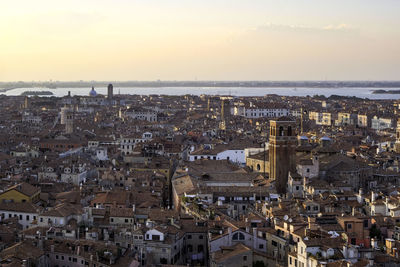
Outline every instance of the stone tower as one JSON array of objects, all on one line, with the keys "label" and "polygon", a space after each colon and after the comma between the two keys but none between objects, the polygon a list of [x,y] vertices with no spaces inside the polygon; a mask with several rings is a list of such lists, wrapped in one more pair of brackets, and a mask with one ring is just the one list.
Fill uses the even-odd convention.
[{"label": "stone tower", "polygon": [[113,97],[113,86],[114,85],[110,84],[108,86],[108,92],[107,97],[110,101]]},{"label": "stone tower", "polygon": [[25,109],[29,109],[29,100],[28,96],[25,96],[24,101],[23,109],[24,108]]},{"label": "stone tower", "polygon": [[397,121],[396,136],[395,147],[395,151],[396,153],[400,153],[400,117]]},{"label": "stone tower", "polygon": [[73,112],[67,112],[66,116],[65,125],[65,130],[66,134],[72,134],[73,132],[73,123],[74,119]]},{"label": "stone tower", "polygon": [[295,171],[295,160],[296,136],[295,132],[296,122],[288,117],[282,117],[275,120],[271,120],[270,123],[269,154],[269,178],[275,181],[277,192],[281,194],[286,193],[286,189],[288,178],[288,171]]}]

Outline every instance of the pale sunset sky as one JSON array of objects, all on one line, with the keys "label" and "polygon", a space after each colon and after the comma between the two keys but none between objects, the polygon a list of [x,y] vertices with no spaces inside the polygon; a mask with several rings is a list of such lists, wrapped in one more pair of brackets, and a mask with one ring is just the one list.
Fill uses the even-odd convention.
[{"label": "pale sunset sky", "polygon": [[244,80],[400,80],[400,0],[195,0],[70,0],[66,1],[48,0],[0,0],[0,81],[63,80]]}]

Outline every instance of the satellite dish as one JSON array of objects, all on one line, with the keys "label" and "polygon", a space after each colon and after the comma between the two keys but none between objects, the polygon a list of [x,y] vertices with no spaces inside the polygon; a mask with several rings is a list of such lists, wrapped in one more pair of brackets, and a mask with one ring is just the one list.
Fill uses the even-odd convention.
[{"label": "satellite dish", "polygon": [[293,221],[291,217],[289,220],[290,223]]},{"label": "satellite dish", "polygon": [[283,219],[286,221],[289,219],[288,215],[284,215]]}]

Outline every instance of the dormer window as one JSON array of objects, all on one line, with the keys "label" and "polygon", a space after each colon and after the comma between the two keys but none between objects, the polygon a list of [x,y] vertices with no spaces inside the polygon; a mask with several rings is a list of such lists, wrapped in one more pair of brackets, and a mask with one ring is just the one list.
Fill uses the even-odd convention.
[{"label": "dormer window", "polygon": [[243,233],[238,232],[238,233],[233,234],[232,240],[236,241],[245,240],[245,237]]}]

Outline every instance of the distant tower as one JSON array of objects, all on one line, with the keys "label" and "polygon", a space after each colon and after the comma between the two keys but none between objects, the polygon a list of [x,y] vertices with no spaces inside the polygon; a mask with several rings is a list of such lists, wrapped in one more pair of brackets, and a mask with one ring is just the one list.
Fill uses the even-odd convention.
[{"label": "distant tower", "polygon": [[397,121],[396,136],[395,147],[395,151],[396,153],[400,153],[400,117]]},{"label": "distant tower", "polygon": [[211,99],[209,96],[207,103],[207,111],[210,112],[210,109]]},{"label": "distant tower", "polygon": [[29,107],[29,100],[28,96],[25,96],[24,101],[24,106],[23,107],[24,109],[28,109]]},{"label": "distant tower", "polygon": [[72,134],[73,132],[73,123],[74,119],[73,112],[67,112],[66,116],[65,125],[65,130],[66,134]]},{"label": "distant tower", "polygon": [[224,104],[224,100],[222,100],[221,103],[221,121],[224,121],[225,119],[225,115]]},{"label": "distant tower", "polygon": [[67,124],[66,123],[68,111],[69,113],[71,110],[71,108],[67,106],[63,106],[65,107],[61,107],[60,112],[60,123],[63,125]]},{"label": "distant tower", "polygon": [[269,155],[269,162],[270,166],[269,173],[269,178],[275,181],[276,188],[278,193],[281,194],[286,193],[286,189],[288,178],[288,171],[295,171],[295,159],[296,137],[295,132],[296,122],[288,117],[282,117],[275,120],[270,121]]},{"label": "distant tower", "polygon": [[110,101],[113,97],[113,86],[114,85],[110,84],[108,86],[108,99],[110,99]]},{"label": "distant tower", "polygon": [[220,118],[221,116],[221,122],[220,120],[219,126],[220,130],[226,130],[225,114],[225,107],[224,100],[222,100],[221,103],[221,113]]}]

